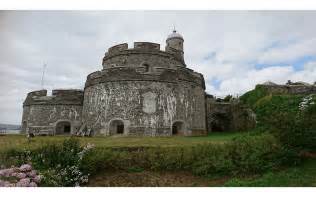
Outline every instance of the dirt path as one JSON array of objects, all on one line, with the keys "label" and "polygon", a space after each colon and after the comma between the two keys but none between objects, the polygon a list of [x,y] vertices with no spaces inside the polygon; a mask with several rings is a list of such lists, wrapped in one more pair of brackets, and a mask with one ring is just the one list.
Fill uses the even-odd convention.
[{"label": "dirt path", "polygon": [[190,173],[186,172],[170,172],[166,173],[158,172],[145,171],[141,172],[105,172],[97,175],[90,178],[89,182],[88,187],[201,187],[220,186],[227,180],[226,178],[216,179],[217,180],[211,179],[203,178],[195,176]]}]

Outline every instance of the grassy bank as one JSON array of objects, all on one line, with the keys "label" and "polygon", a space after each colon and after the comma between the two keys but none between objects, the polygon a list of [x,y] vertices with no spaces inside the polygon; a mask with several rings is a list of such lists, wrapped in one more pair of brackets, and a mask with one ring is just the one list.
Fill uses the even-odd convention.
[{"label": "grassy bank", "polygon": [[279,171],[271,172],[266,173],[260,176],[247,177],[241,178],[234,178],[226,182],[223,186],[246,187],[316,187],[316,158],[312,159],[310,158],[302,163],[301,165],[294,167],[287,168]]},{"label": "grassy bank", "polygon": [[[118,136],[102,137],[104,136],[96,137],[77,137],[82,145],[89,143],[93,144],[97,147],[148,147],[159,146],[163,147],[186,146],[192,146],[207,143],[223,143],[228,141],[238,136],[247,135],[247,133],[240,132],[218,133],[213,132],[207,136],[191,137],[174,136],[176,137],[128,137]],[[25,135],[8,135],[4,136],[0,136],[0,151],[5,149],[14,148],[20,149],[22,148],[31,149],[39,147],[45,144],[54,143],[62,143],[63,140],[70,138],[67,136],[40,136],[33,138],[29,143],[25,136]]]}]

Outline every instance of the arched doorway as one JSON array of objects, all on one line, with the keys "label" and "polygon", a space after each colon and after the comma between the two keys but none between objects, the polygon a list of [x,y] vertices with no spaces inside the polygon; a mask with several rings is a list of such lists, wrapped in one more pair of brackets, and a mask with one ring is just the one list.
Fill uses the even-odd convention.
[{"label": "arched doorway", "polygon": [[177,121],[173,123],[172,126],[172,135],[184,135],[185,129],[184,122],[180,121]]},{"label": "arched doorway", "polygon": [[123,134],[124,134],[124,122],[121,120],[112,120],[110,123],[109,127],[109,131],[110,135]]},{"label": "arched doorway", "polygon": [[214,113],[213,115],[212,113],[211,130],[213,132],[220,132],[229,131],[231,122],[230,117],[227,116],[227,114],[221,113]]},{"label": "arched doorway", "polygon": [[71,123],[68,121],[60,121],[56,124],[55,133],[57,135],[64,135],[62,134],[66,135],[71,133]]}]

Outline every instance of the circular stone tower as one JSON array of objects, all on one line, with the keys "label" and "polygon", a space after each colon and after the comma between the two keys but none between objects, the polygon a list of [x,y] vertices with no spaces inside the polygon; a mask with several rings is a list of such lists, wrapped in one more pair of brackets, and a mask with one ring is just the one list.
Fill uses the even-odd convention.
[{"label": "circular stone tower", "polygon": [[82,128],[84,128],[95,134],[108,135],[120,134],[125,135],[166,136],[175,135],[202,135],[206,134],[205,95],[205,85],[203,75],[187,68],[183,58],[183,37],[174,31],[168,38],[165,51],[160,51],[160,44],[145,42],[135,42],[133,48],[129,48],[126,43],[117,45],[108,49],[103,59],[103,70],[89,74],[85,85],[82,119],[83,124]]}]

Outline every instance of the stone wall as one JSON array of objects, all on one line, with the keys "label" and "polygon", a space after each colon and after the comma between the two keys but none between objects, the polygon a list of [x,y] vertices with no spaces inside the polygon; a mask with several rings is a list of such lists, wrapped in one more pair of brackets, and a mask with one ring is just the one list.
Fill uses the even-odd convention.
[{"label": "stone wall", "polygon": [[256,122],[256,118],[254,112],[250,109],[242,105],[238,101],[226,102],[217,102],[213,97],[206,97],[207,128],[208,132],[217,131],[243,131],[255,128]]},{"label": "stone wall", "polygon": [[43,134],[50,135],[54,135],[56,131],[56,126],[61,122],[68,122],[70,125],[70,133],[74,133],[80,128],[81,122],[82,109],[83,95],[83,91],[79,90],[52,90],[52,96],[47,96],[47,90],[42,90],[29,93],[23,105],[22,126],[22,132],[27,133],[33,133],[38,135]]},{"label": "stone wall", "polygon": [[198,135],[205,134],[206,130],[205,119],[205,99],[204,90],[201,86],[188,82],[179,82],[175,81],[171,83],[155,81],[120,81],[105,82],[92,85],[88,82],[89,86],[85,89],[83,113],[83,120],[89,129],[98,134],[109,135],[111,121],[120,120],[124,123],[124,134],[129,135],[163,136],[172,135],[172,126],[176,121],[181,122],[184,126],[182,135]]},{"label": "stone wall", "polygon": [[271,85],[260,84],[255,87],[257,88],[263,88],[270,93],[275,94],[316,94],[316,86],[314,85],[279,85],[275,84]]},{"label": "stone wall", "polygon": [[160,50],[160,45],[155,43],[141,42],[134,42],[134,48],[128,49],[128,45],[126,43],[117,45],[110,48],[103,58],[103,69],[117,67],[137,67],[145,65],[152,66],[157,66],[161,67],[166,68],[187,67],[186,66],[183,59],[176,54],[163,51]]}]

